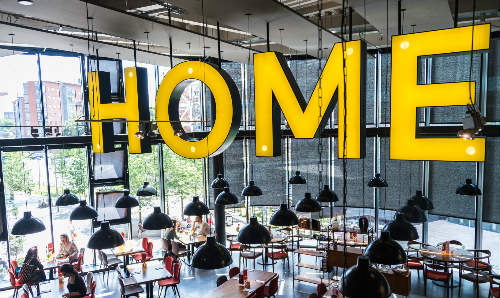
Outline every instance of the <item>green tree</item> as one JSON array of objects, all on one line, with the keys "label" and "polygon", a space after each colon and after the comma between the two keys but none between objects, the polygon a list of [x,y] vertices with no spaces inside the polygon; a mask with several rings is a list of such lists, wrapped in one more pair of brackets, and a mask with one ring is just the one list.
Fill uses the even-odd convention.
[{"label": "green tree", "polygon": [[[152,153],[138,154],[129,154],[128,158],[129,178],[129,182],[131,190],[131,194],[134,195],[136,190],[143,185],[144,182],[149,182],[151,186],[158,190],[159,189],[158,176],[158,169],[157,146],[152,146]],[[145,207],[153,207],[153,201],[154,197],[142,197],[139,201],[140,207],[141,209]]]},{"label": "green tree", "polygon": [[[61,189],[57,190],[62,194],[62,189],[69,189],[78,196],[81,197],[85,196],[88,185],[88,175],[86,170],[87,166],[86,159],[86,150],[83,148],[73,148],[71,149],[51,150],[49,153],[49,159],[50,163],[49,167],[51,172],[54,171],[55,177],[51,179],[61,179],[62,181]],[[54,184],[53,180],[50,184]],[[53,194],[57,196],[61,194]]]},{"label": "green tree", "polygon": [[15,192],[22,192],[27,194],[31,194],[34,189],[34,184],[31,178],[31,169],[26,166],[27,156],[26,158],[22,152],[11,152],[7,153],[4,153],[2,157],[2,164],[4,176],[4,180],[7,193],[13,198]]}]

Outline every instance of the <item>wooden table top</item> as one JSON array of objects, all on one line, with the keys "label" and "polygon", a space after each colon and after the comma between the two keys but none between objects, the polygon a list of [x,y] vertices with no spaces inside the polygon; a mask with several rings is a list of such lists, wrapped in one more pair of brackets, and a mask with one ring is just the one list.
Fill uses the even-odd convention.
[{"label": "wooden table top", "polygon": [[187,235],[183,234],[179,235],[179,241],[183,244],[187,246],[188,245],[204,243],[206,240],[206,236],[202,235],[191,237],[193,236]]},{"label": "wooden table top", "polygon": [[131,255],[144,252],[144,250],[142,247],[142,240],[126,240],[124,244],[111,250],[113,254],[117,257]]},{"label": "wooden table top", "polygon": [[[162,261],[151,261],[145,263],[144,267],[142,263],[138,263],[132,264],[127,266],[127,269],[130,273],[130,277],[134,278],[137,284],[142,284],[150,282],[158,281],[163,279],[170,278],[172,275],[166,270]],[[126,276],[123,273],[122,276]]]},{"label": "wooden table top", "polygon": [[448,263],[462,263],[471,261],[474,257],[473,253],[469,251],[462,249],[455,249],[448,252],[443,251],[436,247],[428,247],[419,251],[424,258],[436,261]]},{"label": "wooden table top", "polygon": [[241,285],[239,283],[238,277],[234,277],[215,289],[211,291],[207,297],[216,298],[245,298],[250,296],[259,288],[263,286],[268,282],[276,275],[275,273],[258,270],[248,270],[248,274],[247,277],[250,282],[250,289],[246,289]]}]

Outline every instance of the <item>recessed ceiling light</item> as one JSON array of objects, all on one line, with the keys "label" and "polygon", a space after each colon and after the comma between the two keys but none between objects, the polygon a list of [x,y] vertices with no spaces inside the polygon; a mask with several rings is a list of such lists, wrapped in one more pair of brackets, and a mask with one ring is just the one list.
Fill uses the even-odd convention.
[{"label": "recessed ceiling light", "polygon": [[33,5],[33,1],[31,0],[17,0],[17,3],[23,5],[30,6],[28,5]]}]

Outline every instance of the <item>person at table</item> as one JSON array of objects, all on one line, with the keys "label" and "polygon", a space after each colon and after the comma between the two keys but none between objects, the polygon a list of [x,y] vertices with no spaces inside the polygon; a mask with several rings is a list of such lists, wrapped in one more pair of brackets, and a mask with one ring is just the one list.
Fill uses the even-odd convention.
[{"label": "person at table", "polygon": [[61,267],[61,272],[63,276],[68,278],[67,287],[68,293],[63,295],[63,297],[72,298],[81,298],[85,296],[87,292],[87,288],[82,278],[74,268],[71,264],[63,264]]},{"label": "person at table", "polygon": [[178,221],[174,219],[172,220],[173,226],[172,228],[167,228],[167,230],[166,239],[169,241],[176,241],[179,248],[184,249],[185,249],[185,246],[177,241],[175,240],[179,240],[178,231],[180,234],[181,230],[181,222]]},{"label": "person at table", "polygon": [[24,261],[19,273],[23,282],[26,283],[36,284],[42,281],[46,281],[46,277],[43,266],[39,260],[38,254],[38,250],[36,246],[30,248],[27,253],[25,257]]},{"label": "person at table", "polygon": [[206,236],[210,234],[210,227],[205,221],[204,223],[201,216],[196,216],[195,221],[194,220],[192,231],[193,235],[201,235]]},{"label": "person at table", "polygon": [[67,234],[63,234],[61,235],[60,236],[60,246],[59,253],[57,256],[58,259],[68,258],[70,262],[74,262],[78,260],[78,249],[74,242],[69,240],[69,238]]}]

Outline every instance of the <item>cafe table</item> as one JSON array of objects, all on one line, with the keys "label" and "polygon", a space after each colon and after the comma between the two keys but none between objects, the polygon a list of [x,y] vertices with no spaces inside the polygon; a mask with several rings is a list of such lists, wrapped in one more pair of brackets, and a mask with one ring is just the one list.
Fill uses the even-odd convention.
[{"label": "cafe table", "polygon": [[124,278],[124,285],[133,284],[137,284],[139,285],[144,284],[146,288],[146,297],[150,298],[154,297],[153,293],[154,283],[161,280],[172,277],[171,273],[166,269],[162,261],[151,261],[144,263],[139,263],[131,264],[126,266],[127,272],[123,271],[120,273]]},{"label": "cafe table", "polygon": [[52,258],[42,262],[43,268],[45,270],[49,271],[49,279],[54,279],[54,272],[57,268],[63,264],[70,263],[69,259],[67,258]]},{"label": "cafe table", "polygon": [[126,240],[124,244],[118,247],[112,249],[112,253],[117,257],[123,257],[123,261],[125,267],[129,264],[129,257],[137,253],[141,253],[145,251],[142,247],[141,241],[137,240]]},{"label": "cafe table", "polygon": [[[453,248],[448,251],[443,251],[440,247],[432,246],[427,246],[423,249],[420,249],[419,252],[425,260],[431,261],[438,264],[442,264],[447,272],[449,268],[452,268],[452,265],[457,264],[465,263],[473,260],[475,255],[471,252],[461,248]],[[442,283],[434,281],[433,283],[439,286],[444,286]],[[453,287],[457,287],[458,283],[454,282],[451,286]]]},{"label": "cafe table", "polygon": [[203,243],[206,242],[206,236],[202,235],[195,236],[183,234],[179,234],[179,240],[182,244],[186,246],[188,252],[187,256],[188,260],[188,263],[190,263],[191,257],[194,253],[194,247],[198,245]]},{"label": "cafe table", "polygon": [[[40,295],[34,297],[47,298],[59,298],[63,295],[67,293],[68,293],[67,288],[67,280],[66,278],[61,281],[57,278],[56,279],[43,282],[40,283]],[[20,298],[21,294],[19,294]]]},{"label": "cafe table", "polygon": [[239,283],[238,276],[232,278],[227,281],[220,286],[210,292],[206,297],[215,298],[244,298],[251,297],[255,291],[261,287],[265,286],[270,280],[276,276],[275,273],[258,270],[247,270],[247,279],[250,283],[250,288],[246,289],[241,285]]}]

